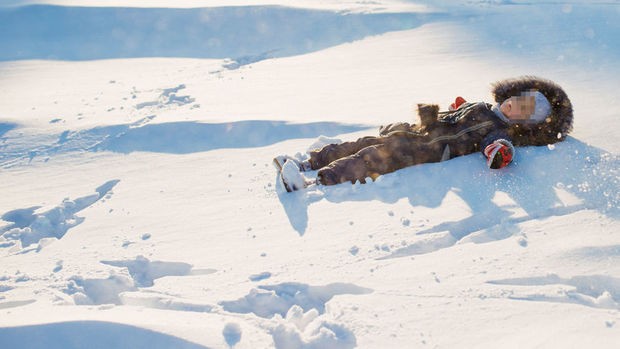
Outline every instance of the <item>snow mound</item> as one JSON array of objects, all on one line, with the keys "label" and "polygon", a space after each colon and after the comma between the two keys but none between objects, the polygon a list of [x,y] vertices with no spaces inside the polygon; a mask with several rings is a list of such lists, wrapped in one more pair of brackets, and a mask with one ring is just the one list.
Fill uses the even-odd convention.
[{"label": "snow mound", "polygon": [[8,348],[16,348],[25,347],[33,349],[41,349],[48,348],[52,345],[58,348],[74,349],[85,348],[103,349],[108,348],[129,349],[145,347],[156,349],[174,348],[185,349],[204,349],[205,347],[176,337],[128,325],[109,322],[93,321],[73,321],[67,322],[17,327],[8,327],[0,328],[0,341]]},{"label": "snow mound", "polygon": [[23,209],[19,209],[7,212],[1,216],[2,220],[10,223],[9,225],[0,229],[0,247],[12,247],[11,250],[16,251],[22,250],[36,244],[38,246],[29,248],[27,251],[40,250],[51,243],[55,240],[60,239],[66,234],[68,230],[82,223],[85,220],[75,214],[91,206],[100,200],[110,196],[112,190],[119,180],[111,180],[96,189],[96,193],[75,199],[75,200],[66,199],[59,205],[43,212],[36,212],[42,207],[36,206]]}]

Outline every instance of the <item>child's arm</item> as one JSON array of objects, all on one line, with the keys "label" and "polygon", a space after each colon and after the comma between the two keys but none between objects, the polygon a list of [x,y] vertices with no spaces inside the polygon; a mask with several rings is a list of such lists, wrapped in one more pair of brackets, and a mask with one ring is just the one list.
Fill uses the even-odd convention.
[{"label": "child's arm", "polygon": [[494,132],[487,136],[483,144],[482,151],[487,160],[487,166],[492,169],[497,169],[505,167],[512,162],[515,153],[515,149],[510,140],[504,132]]},{"label": "child's arm", "polygon": [[399,131],[411,131],[412,127],[413,126],[408,123],[404,122],[398,122],[390,124],[389,124],[385,126],[380,126],[379,131],[380,136],[386,136],[392,132]]},{"label": "child's arm", "polygon": [[492,169],[497,169],[502,168],[506,166],[511,163],[514,156],[514,147],[508,140],[504,139],[498,139],[484,148],[484,153],[487,158],[487,166]]}]

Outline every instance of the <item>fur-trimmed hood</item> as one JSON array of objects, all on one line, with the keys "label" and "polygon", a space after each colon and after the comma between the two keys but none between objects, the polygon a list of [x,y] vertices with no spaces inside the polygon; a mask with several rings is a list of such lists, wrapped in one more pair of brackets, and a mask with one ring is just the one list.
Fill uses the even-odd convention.
[{"label": "fur-trimmed hood", "polygon": [[492,84],[492,93],[496,102],[500,104],[507,99],[513,96],[519,96],[523,91],[536,90],[542,93],[549,101],[552,107],[550,115],[542,122],[535,124],[515,124],[510,126],[509,132],[514,144],[519,146],[552,144],[564,140],[569,132],[572,131],[573,115],[573,111],[571,103],[567,95],[561,87],[555,83],[549,80],[533,76],[523,76],[521,77],[508,79],[499,81]]}]

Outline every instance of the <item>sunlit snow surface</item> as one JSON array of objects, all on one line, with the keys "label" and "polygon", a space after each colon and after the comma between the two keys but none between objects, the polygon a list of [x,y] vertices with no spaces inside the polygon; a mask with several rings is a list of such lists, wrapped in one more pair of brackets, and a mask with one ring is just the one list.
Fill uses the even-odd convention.
[{"label": "sunlit snow surface", "polygon": [[[0,348],[401,348],[406,347],[475,348],[585,347],[614,348],[620,341],[620,211],[617,84],[620,79],[620,2],[432,1],[130,1],[14,0],[0,4],[0,244]],[[286,193],[272,165],[274,155],[300,153],[335,139],[346,140],[377,133],[378,126],[397,121],[415,122],[414,105],[424,101],[447,106],[458,94],[471,101],[490,101],[489,84],[497,80],[527,74],[542,76],[558,82],[570,96],[575,112],[574,132],[565,141],[551,146],[518,148],[514,164],[497,172],[487,169],[481,154],[403,169],[366,184],[345,184]]]}]

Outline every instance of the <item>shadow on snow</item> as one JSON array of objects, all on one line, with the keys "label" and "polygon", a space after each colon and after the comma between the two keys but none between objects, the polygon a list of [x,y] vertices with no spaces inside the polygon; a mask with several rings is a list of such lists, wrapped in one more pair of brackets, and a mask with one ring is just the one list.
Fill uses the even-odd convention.
[{"label": "shadow on snow", "polygon": [[[305,233],[308,223],[308,205],[323,199],[336,203],[351,201],[369,201],[376,200],[387,203],[395,203],[405,197],[413,207],[419,206],[438,208],[449,193],[454,193],[466,203],[471,212],[470,216],[460,220],[443,222],[429,228],[417,231],[416,235],[424,235],[426,239],[393,251],[387,258],[427,253],[451,246],[464,240],[480,243],[508,238],[518,231],[516,224],[530,220],[569,214],[584,209],[596,210],[613,218],[620,218],[620,156],[605,151],[588,145],[570,136],[567,140],[552,147],[524,147],[518,149],[515,163],[503,170],[489,171],[479,153],[453,159],[447,162],[418,165],[379,177],[378,181],[362,185],[345,184],[292,193],[279,192],[280,199],[292,226],[301,236]],[[498,205],[494,200],[499,192],[504,193],[514,204]],[[574,203],[565,203],[567,195],[572,196]],[[525,215],[514,212],[523,210]]]},{"label": "shadow on snow", "polygon": [[31,349],[56,347],[68,349],[77,348],[128,348],[149,348],[153,349],[164,348],[204,349],[206,347],[169,335],[128,325],[97,321],[72,321],[59,323],[14,327],[0,328],[0,341],[8,348],[26,347]]},{"label": "shadow on snow", "polygon": [[0,137],[4,135],[6,133],[17,127],[17,125],[12,123],[6,123],[0,122]]},{"label": "shadow on snow", "polygon": [[437,15],[408,13],[392,14],[342,14],[337,12],[270,6],[229,7],[184,9],[158,8],[68,7],[39,5],[0,9],[0,61],[34,59],[83,60],[147,57],[232,58],[244,64],[248,61],[302,54],[392,31],[411,29],[433,19]]},{"label": "shadow on snow", "polygon": [[29,161],[37,157],[47,157],[71,152],[92,151],[108,151],[126,154],[137,151],[176,154],[186,154],[228,148],[243,148],[267,146],[281,141],[298,138],[314,138],[323,135],[328,137],[362,130],[369,127],[364,125],[349,125],[331,122],[321,122],[296,124],[280,121],[268,121],[260,120],[217,123],[187,122],[149,123],[154,117],[149,117],[130,124],[97,127],[87,130],[62,132],[54,144],[32,146],[36,141],[24,141],[24,136],[20,134],[20,147],[10,148],[13,144],[9,138],[7,144],[0,154],[0,167],[9,167],[24,160]]},{"label": "shadow on snow", "polygon": [[130,153],[136,151],[142,151],[163,153],[184,154],[226,148],[244,148],[265,146],[289,139],[302,138],[314,138],[321,135],[332,136],[339,134],[358,131],[368,126],[345,125],[329,122],[322,122],[299,124],[293,124],[277,121],[240,121],[225,123],[175,122],[159,124],[150,124],[139,127],[123,126],[101,127],[75,134],[79,137],[97,135],[110,135],[92,149],[111,151],[121,153]]}]

